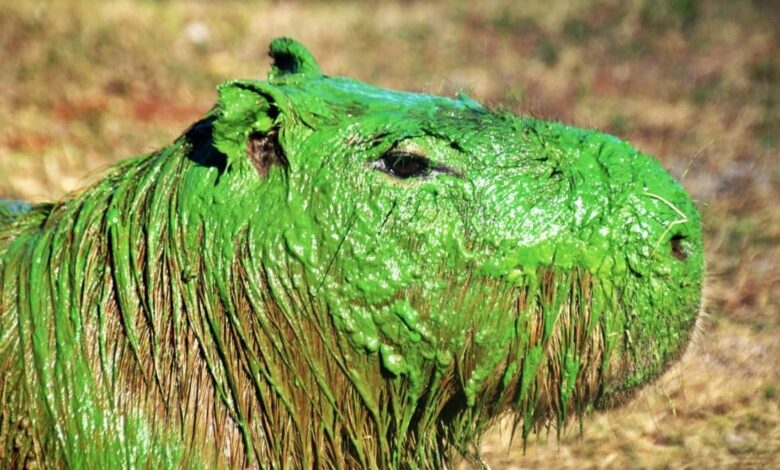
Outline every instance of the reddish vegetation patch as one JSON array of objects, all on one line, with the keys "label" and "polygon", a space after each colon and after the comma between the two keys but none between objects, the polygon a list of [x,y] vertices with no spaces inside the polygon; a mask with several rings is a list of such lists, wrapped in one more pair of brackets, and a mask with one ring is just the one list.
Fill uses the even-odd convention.
[{"label": "reddish vegetation patch", "polygon": [[101,114],[105,111],[107,104],[106,98],[101,96],[95,97],[88,97],[76,99],[62,98],[55,101],[52,108],[52,112],[57,119],[61,121],[81,121]]},{"label": "reddish vegetation patch", "polygon": [[54,140],[51,136],[46,134],[22,133],[16,133],[7,136],[1,141],[0,146],[4,147],[13,152],[26,153],[24,152],[34,153],[39,152],[51,145]]},{"label": "reddish vegetation patch", "polygon": [[[198,106],[193,104],[181,104],[161,94],[144,96],[128,103],[130,110],[129,116],[140,122],[162,122],[194,120],[203,113],[204,109],[202,105]],[[67,122],[74,121],[82,121],[106,115],[110,108],[108,98],[103,95],[74,99],[67,98],[56,100],[51,111],[58,120]]]},{"label": "reddish vegetation patch", "polygon": [[160,95],[155,95],[142,98],[132,103],[132,115],[136,120],[144,122],[185,121],[188,119],[193,120],[202,115],[204,111],[203,106],[197,106],[190,104],[180,104],[165,97]]}]

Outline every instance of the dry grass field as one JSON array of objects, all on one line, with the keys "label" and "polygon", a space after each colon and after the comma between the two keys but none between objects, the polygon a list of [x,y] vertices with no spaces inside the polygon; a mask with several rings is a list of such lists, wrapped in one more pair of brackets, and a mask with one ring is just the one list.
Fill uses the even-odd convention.
[{"label": "dry grass field", "polygon": [[27,1],[0,0],[0,196],[38,201],[57,199],[96,180],[110,163],[166,145],[213,104],[216,84],[228,78],[264,78],[269,66],[265,52],[270,39],[283,34],[301,39],[313,52],[327,74],[349,76],[386,87],[442,94],[465,90],[477,100],[517,112],[608,131],[657,156],[697,200],[704,217],[708,265],[707,320],[681,363],[624,409],[588,417],[582,425],[532,438],[524,451],[519,439],[509,445],[509,430],[498,427],[482,443],[483,459],[494,468],[780,468],[780,1],[635,0],[428,2],[307,2]]}]

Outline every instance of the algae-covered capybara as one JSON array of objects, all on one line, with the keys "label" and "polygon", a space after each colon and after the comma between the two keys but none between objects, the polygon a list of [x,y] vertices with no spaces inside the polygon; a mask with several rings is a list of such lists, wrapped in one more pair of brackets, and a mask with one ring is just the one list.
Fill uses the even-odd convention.
[{"label": "algae-covered capybara", "polygon": [[610,135],[491,110],[462,95],[453,99],[381,89],[351,79],[325,76],[307,50],[292,39],[276,39],[270,46],[273,65],[267,81],[236,80],[220,85],[217,105],[178,139],[162,150],[117,164],[100,182],[60,202],[30,206],[6,201],[0,204],[0,457],[3,468],[34,464],[48,468],[215,468],[252,466],[274,468],[441,468],[458,455],[474,455],[480,436],[500,418],[513,415],[520,436],[582,416],[594,408],[622,403],[632,392],[656,378],[684,350],[699,310],[703,270],[700,215],[684,189],[652,158]]}]

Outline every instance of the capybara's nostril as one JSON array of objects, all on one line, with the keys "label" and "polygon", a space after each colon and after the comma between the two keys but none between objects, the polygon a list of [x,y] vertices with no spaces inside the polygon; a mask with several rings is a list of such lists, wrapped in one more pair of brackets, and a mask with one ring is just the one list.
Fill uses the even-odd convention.
[{"label": "capybara's nostril", "polygon": [[671,253],[674,257],[681,261],[687,260],[688,255],[685,250],[684,243],[685,237],[681,235],[674,235],[670,240]]}]

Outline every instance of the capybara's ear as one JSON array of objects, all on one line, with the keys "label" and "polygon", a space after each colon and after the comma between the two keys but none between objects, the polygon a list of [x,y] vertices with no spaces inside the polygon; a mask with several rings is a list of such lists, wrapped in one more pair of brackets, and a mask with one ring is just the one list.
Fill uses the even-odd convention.
[{"label": "capybara's ear", "polygon": [[276,165],[286,167],[287,160],[278,139],[279,131],[286,121],[289,104],[284,94],[273,86],[263,82],[245,81],[229,81],[219,86],[219,98],[213,124],[213,138],[214,146],[227,157],[228,168],[241,158],[248,158],[261,177],[266,177],[271,167]]},{"label": "capybara's ear", "polygon": [[273,166],[278,166],[282,168],[287,168],[288,162],[285,154],[278,140],[279,135],[277,128],[271,128],[268,132],[262,133],[259,132],[250,134],[247,141],[246,152],[247,156],[261,177],[266,178],[270,170]]},{"label": "capybara's ear", "polygon": [[274,60],[268,78],[271,82],[291,79],[314,78],[322,76],[322,73],[316,61],[310,52],[300,43],[293,39],[284,37],[273,39],[269,47],[269,56]]}]

